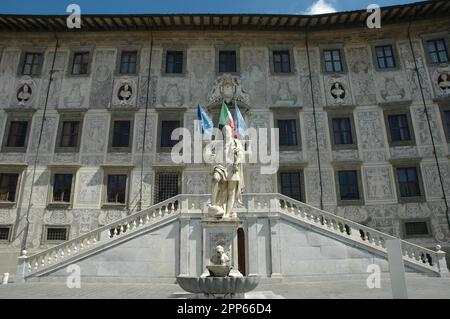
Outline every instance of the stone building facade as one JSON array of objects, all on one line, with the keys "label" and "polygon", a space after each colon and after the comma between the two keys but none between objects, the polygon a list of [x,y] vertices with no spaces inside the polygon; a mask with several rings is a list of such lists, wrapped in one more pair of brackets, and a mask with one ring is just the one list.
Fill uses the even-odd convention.
[{"label": "stone building facade", "polygon": [[[199,27],[194,16],[159,18],[160,28],[134,28],[130,26],[136,19],[128,16],[108,24],[101,16],[90,17],[87,32],[61,31],[50,17],[39,20],[42,31],[29,32],[13,25],[2,27],[0,42],[0,174],[1,178],[0,239],[0,272],[13,271],[27,230],[27,250],[34,252],[56,245],[62,240],[76,237],[175,194],[208,194],[210,171],[206,164],[177,165],[172,162],[164,136],[175,123],[194,131],[198,103],[208,106],[223,78],[231,78],[244,97],[238,104],[243,108],[249,126],[258,128],[283,126],[286,145],[280,145],[280,171],[275,175],[261,175],[258,165],[246,165],[246,193],[286,193],[316,207],[320,206],[322,185],[324,210],[429,248],[441,245],[447,252],[450,247],[449,225],[440,179],[448,199],[450,195],[450,26],[445,7],[417,20],[410,27],[411,43],[408,36],[409,16],[402,18],[403,6],[394,12],[399,18],[377,30],[372,30],[350,17],[337,29],[329,21],[311,27],[308,34],[300,24],[296,29],[286,21],[294,17],[270,16],[244,26],[245,16],[236,20],[240,27]],[[345,13],[329,15],[329,20],[344,21]],[[439,175],[434,155],[430,127],[440,166]],[[116,29],[99,28],[101,24],[116,25]],[[215,16],[202,17],[213,25]],[[273,26],[257,28],[273,19]],[[190,27],[175,26],[179,19]],[[56,37],[59,42],[54,60]],[[41,128],[43,137],[37,149]],[[429,118],[424,111],[424,98]]]}]

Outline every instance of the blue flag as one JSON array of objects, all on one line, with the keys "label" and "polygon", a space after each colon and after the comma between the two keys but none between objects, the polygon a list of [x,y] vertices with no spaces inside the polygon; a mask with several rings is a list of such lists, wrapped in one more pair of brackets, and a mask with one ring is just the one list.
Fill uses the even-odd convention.
[{"label": "blue flag", "polygon": [[240,138],[244,138],[245,131],[247,130],[247,126],[245,121],[236,103],[235,106],[234,118],[236,127],[236,131],[238,134]]},{"label": "blue flag", "polygon": [[198,104],[198,109],[197,113],[198,115],[198,119],[200,123],[200,126],[199,126],[201,133],[210,136],[212,135],[213,128],[214,126],[213,122],[206,112],[200,104]]}]

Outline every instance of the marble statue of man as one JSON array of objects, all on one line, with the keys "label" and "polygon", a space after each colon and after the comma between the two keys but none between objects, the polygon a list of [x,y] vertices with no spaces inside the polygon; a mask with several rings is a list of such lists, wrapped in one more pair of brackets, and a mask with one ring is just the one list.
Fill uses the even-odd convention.
[{"label": "marble statue of man", "polygon": [[215,165],[213,169],[212,186],[212,204],[209,208],[209,215],[213,217],[232,218],[237,218],[237,214],[232,212],[235,202],[241,202],[241,195],[244,186],[243,169],[242,165],[244,161],[244,150],[241,141],[233,137],[233,132],[231,126],[225,126],[223,129],[224,138],[223,143],[223,160]]}]

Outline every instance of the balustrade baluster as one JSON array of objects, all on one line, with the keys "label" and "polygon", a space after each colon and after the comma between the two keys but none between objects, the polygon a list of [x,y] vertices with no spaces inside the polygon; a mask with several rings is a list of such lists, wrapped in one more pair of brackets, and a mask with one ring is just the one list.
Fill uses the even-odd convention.
[{"label": "balustrade baluster", "polygon": [[148,213],[146,215],[146,223],[149,223],[150,221],[150,217]]},{"label": "balustrade baluster", "polygon": [[124,232],[124,228],[122,224],[121,223],[119,230],[120,234],[123,234]]},{"label": "balustrade baluster", "polygon": [[142,218],[140,215],[139,220],[139,226],[141,227],[144,223]]}]

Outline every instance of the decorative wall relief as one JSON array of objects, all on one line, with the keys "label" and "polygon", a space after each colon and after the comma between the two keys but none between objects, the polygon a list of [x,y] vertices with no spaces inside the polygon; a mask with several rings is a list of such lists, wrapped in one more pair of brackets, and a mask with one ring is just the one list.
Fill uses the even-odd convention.
[{"label": "decorative wall relief", "polygon": [[[142,207],[148,207],[152,205],[153,188],[154,172],[144,172],[142,182]],[[132,175],[132,182],[130,202],[130,207],[134,208],[139,201],[140,194],[141,180],[140,170],[135,170]]]},{"label": "decorative wall relief", "polygon": [[89,105],[89,101],[88,97],[90,84],[88,79],[71,78],[69,79],[66,78],[63,84],[61,104],[63,104],[59,106],[62,108],[87,108]]},{"label": "decorative wall relief", "polygon": [[213,51],[210,49],[194,49],[189,51],[188,59],[189,57],[190,61],[188,65],[190,68],[190,88],[189,86],[190,100],[191,104],[196,105],[199,103],[204,104],[207,98],[210,86],[213,81],[214,77],[214,71]]},{"label": "decorative wall relief", "polygon": [[[37,169],[34,181],[34,185],[33,190],[32,199],[31,203],[34,208],[41,207],[45,207],[47,203],[48,186],[50,179],[50,172],[45,169]],[[32,176],[33,172],[31,167],[25,174],[25,179],[26,183],[23,192],[23,198],[29,199],[30,193]],[[28,199],[22,203],[28,204]]]},{"label": "decorative wall relief", "polygon": [[115,79],[112,100],[112,108],[117,107],[132,107],[136,106],[137,90],[137,78],[133,77],[120,77],[122,78]]},{"label": "decorative wall relief", "polygon": [[399,146],[395,147],[391,147],[390,150],[391,159],[403,159],[414,158],[418,158],[419,156],[418,148],[415,146]]},{"label": "decorative wall relief", "polygon": [[71,211],[72,210],[47,210],[44,212],[44,216],[43,218],[44,224],[49,225],[69,225],[73,223],[74,217]]},{"label": "decorative wall relief", "polygon": [[[432,145],[431,137],[428,125],[427,117],[423,106],[412,107],[413,118],[415,126],[415,130],[419,138],[418,141],[420,145]],[[433,137],[436,144],[442,144],[442,139],[441,134],[436,133],[440,131],[437,122],[437,111],[436,107],[428,105],[427,107],[429,120],[433,134]]]},{"label": "decorative wall relief", "polygon": [[73,229],[75,236],[79,236],[89,232],[94,229],[98,227],[99,223],[98,222],[99,211],[94,209],[89,209],[83,210],[75,209],[77,210],[73,210],[73,215],[77,225],[77,230]]},{"label": "decorative wall relief", "polygon": [[[52,153],[55,145],[54,141],[56,137],[57,130],[58,120],[56,116],[48,115],[45,119],[42,134],[41,143],[39,149],[39,153],[43,154]],[[37,120],[33,120],[33,125],[31,133],[29,137],[30,142],[28,144],[28,148],[29,152],[36,152],[36,150],[38,143],[40,128],[41,130],[42,117],[38,117]]]},{"label": "decorative wall relief", "polygon": [[394,192],[393,179],[390,168],[387,166],[379,166],[375,167],[363,167],[363,180],[365,184],[365,188],[367,195],[367,201],[391,201],[396,199]]},{"label": "decorative wall relief", "polygon": [[186,86],[184,82],[172,80],[166,80],[166,83],[163,84],[161,88],[161,93],[160,102],[162,106],[167,107],[183,107],[187,103],[187,99]]},{"label": "decorative wall relief", "polygon": [[207,101],[207,106],[216,103],[221,103],[224,99],[228,104],[235,100],[244,104],[249,105],[250,103],[249,99],[249,95],[245,89],[242,86],[241,80],[238,76],[234,76],[230,74],[223,74],[216,79],[213,84],[213,87],[208,96]]},{"label": "decorative wall relief", "polygon": [[16,76],[16,69],[18,64],[18,60],[20,55],[20,50],[4,50],[2,60],[0,66],[0,105],[4,106],[8,105],[13,88]]},{"label": "decorative wall relief", "polygon": [[[52,81],[50,85],[49,94],[47,104],[48,107],[54,108],[58,106],[60,102],[60,97],[61,91],[65,68],[68,56],[68,52],[64,51],[59,51],[56,55],[53,71]],[[47,94],[47,89],[51,70],[53,61],[53,52],[48,52],[46,56],[46,62],[42,72],[42,76],[40,93],[39,106],[44,106]]]},{"label": "decorative wall relief", "polygon": [[269,85],[269,90],[271,93],[272,106],[277,106],[285,107],[294,106],[299,106],[300,104],[299,91],[298,93],[299,88],[299,84],[297,78],[287,79],[281,79],[273,78]]},{"label": "decorative wall relief", "polygon": [[15,93],[12,97],[11,106],[22,107],[31,107],[36,103],[34,103],[37,98],[38,92],[38,85],[35,80],[28,76],[23,76],[16,84],[15,89]]},{"label": "decorative wall relief", "polygon": [[6,225],[13,224],[15,221],[15,214],[14,210],[8,209],[0,209],[0,224]]},{"label": "decorative wall relief", "polygon": [[157,97],[158,80],[158,76],[151,76],[150,83],[150,87],[148,81],[148,76],[140,76],[140,82],[139,80],[140,86],[139,84],[138,107],[140,107],[145,108],[147,104],[147,91],[148,93],[148,106],[151,107],[155,106]]},{"label": "decorative wall relief", "polygon": [[450,96],[450,67],[445,67],[447,68],[437,68],[434,72],[432,76],[433,85],[435,89],[436,95],[438,97],[443,97]]},{"label": "decorative wall relief", "polygon": [[[322,112],[317,112],[316,115],[317,130],[319,146],[320,151],[328,151],[329,144],[328,140],[329,136],[328,131],[326,120],[326,113]],[[306,139],[306,146],[308,150],[316,150],[316,138],[314,120],[313,114],[308,112],[308,113],[304,112],[304,125],[305,129],[304,131],[304,135]]]},{"label": "decorative wall relief", "polygon": [[265,113],[260,113],[252,112],[249,116],[249,121],[248,126],[254,128],[267,128],[271,127],[270,121],[269,114]]},{"label": "decorative wall relief", "polygon": [[[305,169],[304,174],[305,172],[306,195],[306,199],[308,203],[320,203],[320,182],[319,173],[318,169]],[[336,195],[333,169],[326,169],[322,168],[322,178],[323,200],[324,204],[336,205]]]},{"label": "decorative wall relief", "polygon": [[377,77],[377,84],[378,88],[377,93],[379,103],[380,102],[388,102],[399,101],[407,99],[409,95],[407,91],[403,86],[406,82],[400,74],[396,73],[391,73],[389,74],[385,74]]},{"label": "decorative wall relief", "polygon": [[87,205],[96,206],[100,201],[100,196],[102,184],[102,172],[99,170],[95,171],[85,171],[79,172],[77,186],[77,204],[83,205]]},{"label": "decorative wall relief", "polygon": [[[305,49],[299,49],[295,51],[296,60],[296,64],[300,77],[300,83],[303,106],[308,107],[312,107],[311,86],[309,76],[309,70],[307,53]],[[322,98],[324,96],[319,77],[320,71],[319,54],[318,50],[310,49],[309,55],[311,67],[312,84],[314,99],[316,106],[321,106],[324,102]]]},{"label": "decorative wall relief", "polygon": [[210,194],[210,184],[211,176],[209,171],[184,171],[184,178],[185,184],[184,189],[186,194]]},{"label": "decorative wall relief", "polygon": [[365,207],[353,206],[348,206],[344,207],[336,207],[334,211],[335,214],[342,217],[358,223],[365,223],[368,221],[369,217],[368,213]]},{"label": "decorative wall relief", "polygon": [[85,117],[85,124],[84,128],[85,132],[82,135],[90,137],[82,140],[82,151],[85,153],[104,153],[107,142],[108,136],[108,122],[107,124],[108,119],[106,114],[104,117]]},{"label": "decorative wall relief", "polygon": [[[412,54],[411,47],[409,41],[403,41],[398,43],[400,54],[400,60],[403,62],[406,76],[406,81],[404,82],[409,84],[410,95],[412,100],[422,100],[421,92],[417,77],[417,73],[415,70],[416,68]],[[413,41],[414,53],[415,53],[419,76],[422,84],[422,88],[424,93],[425,99],[431,99],[432,97],[429,78],[427,74],[426,67],[425,59],[422,52],[422,46],[421,42],[417,41]]]},{"label": "decorative wall relief", "polygon": [[266,82],[268,71],[267,69],[268,61],[267,49],[262,48],[258,49],[243,49],[241,57],[242,63],[242,81],[245,88],[247,88],[249,95],[251,106],[255,108],[262,108],[267,105],[267,86]]},{"label": "decorative wall relief", "polygon": [[272,175],[262,174],[259,168],[253,169],[248,168],[247,171],[248,172],[246,178],[250,182],[246,184],[245,193],[272,193],[276,192],[274,185],[274,180],[276,177],[276,175]]},{"label": "decorative wall relief", "polygon": [[90,99],[90,106],[93,108],[106,108],[110,105],[112,92],[113,80],[113,76],[116,60],[116,49],[103,49],[101,50],[97,50],[95,54]]},{"label": "decorative wall relief", "polygon": [[355,98],[355,103],[358,105],[367,105],[376,104],[376,95],[372,70],[371,59],[367,46],[362,47],[357,47],[347,48],[346,52],[348,61],[352,88]]},{"label": "decorative wall relief", "polygon": [[66,163],[70,164],[79,162],[79,153],[59,153],[59,152],[53,154],[53,162],[56,163]]},{"label": "decorative wall relief", "polygon": [[98,223],[101,225],[107,225],[126,217],[126,211],[120,210],[102,210],[99,215],[98,219]]},{"label": "decorative wall relief", "polygon": [[362,111],[360,112],[355,112],[356,118],[356,122],[358,126],[359,133],[358,137],[358,141],[360,145],[363,152],[364,161],[381,161],[385,160],[386,156],[385,142],[384,127],[382,124],[381,115],[378,111]]},{"label": "decorative wall relief", "polygon": [[330,106],[349,105],[353,105],[349,82],[346,76],[337,75],[329,76],[324,76],[324,81],[326,89],[326,97],[327,105]]},{"label": "decorative wall relief", "polygon": [[[428,198],[442,199],[442,190],[439,176],[437,167],[435,163],[423,163],[422,166],[423,180],[427,197]],[[440,163],[440,169],[443,183],[446,194],[450,194],[450,166],[446,163]]]},{"label": "decorative wall relief", "polygon": [[351,149],[349,150],[337,150],[332,152],[333,154],[333,160],[336,161],[360,161],[359,152],[360,151]]},{"label": "decorative wall relief", "polygon": [[[148,114],[146,126],[145,150],[145,153],[151,153],[154,147],[156,135],[155,134],[155,129],[157,124],[157,120],[156,115],[152,114]],[[135,153],[139,156],[142,151],[143,142],[144,124],[145,120],[144,115],[140,114],[136,119],[135,126],[136,130],[135,135],[135,144],[134,148]]]}]

